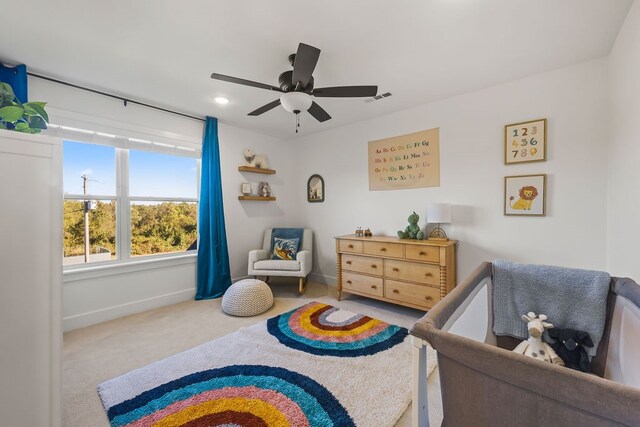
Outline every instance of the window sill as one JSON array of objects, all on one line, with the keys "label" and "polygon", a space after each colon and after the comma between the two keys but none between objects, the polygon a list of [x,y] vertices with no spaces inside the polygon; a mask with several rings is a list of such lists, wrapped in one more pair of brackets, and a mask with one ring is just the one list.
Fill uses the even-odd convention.
[{"label": "window sill", "polygon": [[121,262],[96,266],[89,266],[80,268],[76,268],[63,271],[63,282],[66,283],[101,277],[117,275],[154,269],[165,268],[181,265],[190,264],[195,264],[197,260],[197,254],[194,250],[194,253],[153,258],[148,259],[130,260],[126,262]]}]

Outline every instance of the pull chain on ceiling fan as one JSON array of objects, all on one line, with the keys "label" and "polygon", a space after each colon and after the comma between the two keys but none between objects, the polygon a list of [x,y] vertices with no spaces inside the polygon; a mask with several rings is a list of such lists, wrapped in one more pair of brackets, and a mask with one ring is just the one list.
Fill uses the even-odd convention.
[{"label": "pull chain on ceiling fan", "polygon": [[214,79],[283,93],[279,98],[249,113],[248,116],[258,116],[280,105],[287,111],[296,114],[296,133],[298,133],[299,123],[299,114],[304,111],[308,111],[319,123],[331,119],[330,115],[319,105],[311,97],[332,97],[339,98],[362,97],[372,97],[377,95],[377,86],[347,86],[314,88],[314,79],[312,75],[318,61],[321,50],[300,42],[297,52],[289,56],[289,62],[293,66],[293,70],[282,72],[278,79],[279,87],[230,76],[214,73],[210,77]]}]

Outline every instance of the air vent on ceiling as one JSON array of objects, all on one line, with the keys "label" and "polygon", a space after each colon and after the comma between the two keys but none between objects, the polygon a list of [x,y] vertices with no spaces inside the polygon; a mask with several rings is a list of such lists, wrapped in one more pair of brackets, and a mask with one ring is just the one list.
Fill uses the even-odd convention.
[{"label": "air vent on ceiling", "polygon": [[386,93],[378,95],[374,97],[365,99],[365,102],[369,103],[370,102],[381,100],[381,99],[389,97],[392,95],[390,92],[386,92]]}]

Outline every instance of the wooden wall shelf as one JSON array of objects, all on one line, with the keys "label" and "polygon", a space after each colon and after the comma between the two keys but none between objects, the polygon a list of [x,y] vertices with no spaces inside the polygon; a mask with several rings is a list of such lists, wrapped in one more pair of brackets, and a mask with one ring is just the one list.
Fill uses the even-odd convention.
[{"label": "wooden wall shelf", "polygon": [[255,201],[275,201],[277,197],[270,197],[252,196],[238,196],[238,200]]},{"label": "wooden wall shelf", "polygon": [[245,166],[239,166],[237,171],[243,172],[247,172],[263,174],[271,175],[276,173],[276,171],[272,169],[268,169],[260,168]]}]

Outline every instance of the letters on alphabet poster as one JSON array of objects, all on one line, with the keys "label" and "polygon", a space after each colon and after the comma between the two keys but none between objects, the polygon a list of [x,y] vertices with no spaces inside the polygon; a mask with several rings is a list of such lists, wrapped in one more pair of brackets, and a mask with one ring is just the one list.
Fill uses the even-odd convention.
[{"label": "letters on alphabet poster", "polygon": [[370,191],[408,189],[440,186],[439,130],[439,128],[435,128],[428,130],[369,142],[368,150],[369,170],[369,187]]}]

